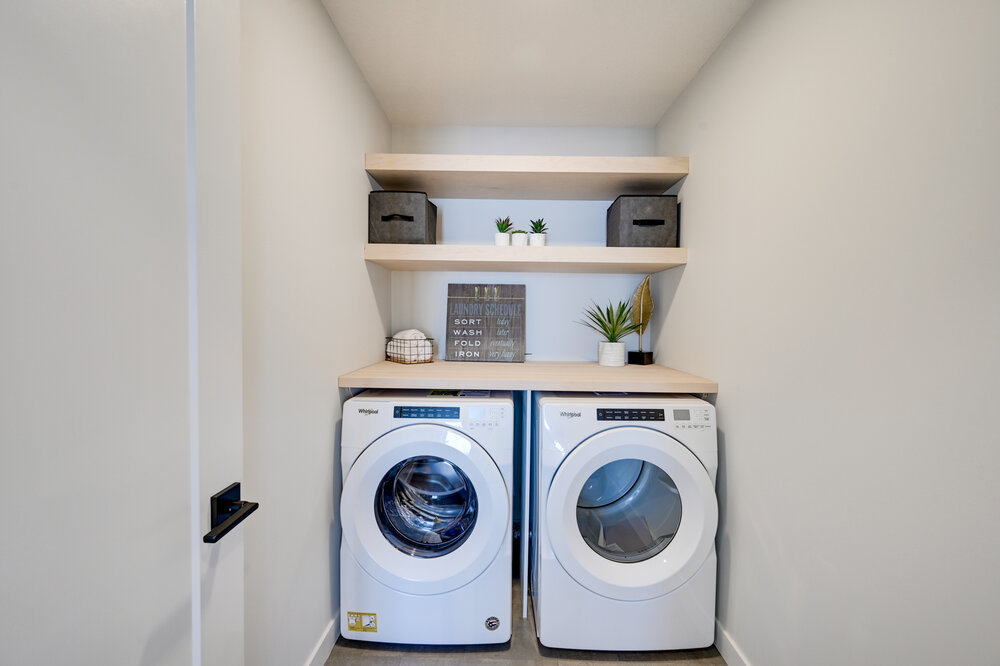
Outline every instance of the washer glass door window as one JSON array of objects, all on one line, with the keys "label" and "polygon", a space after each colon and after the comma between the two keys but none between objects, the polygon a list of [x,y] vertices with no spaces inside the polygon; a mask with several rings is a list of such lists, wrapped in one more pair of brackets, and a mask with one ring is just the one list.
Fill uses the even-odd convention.
[{"label": "washer glass door window", "polygon": [[372,442],[355,460],[345,476],[341,506],[342,535],[347,551],[371,577],[396,590],[411,594],[429,595],[447,593],[469,583],[486,570],[499,552],[510,530],[510,492],[500,471],[487,451],[462,431],[434,424],[413,424],[394,429]]},{"label": "washer glass door window", "polygon": [[588,477],[577,499],[576,517],[580,532],[588,546],[600,555],[612,561],[626,563],[639,562],[651,558],[666,548],[674,537],[681,522],[682,502],[676,485],[668,474],[655,464],[635,458],[627,458],[603,465]]},{"label": "washer glass door window", "polygon": [[473,484],[457,464],[435,456],[415,456],[400,462],[387,472],[379,484],[375,498],[375,516],[382,533],[393,546],[403,552],[416,557],[438,557],[452,552],[466,540],[475,526],[477,515],[477,497]]}]

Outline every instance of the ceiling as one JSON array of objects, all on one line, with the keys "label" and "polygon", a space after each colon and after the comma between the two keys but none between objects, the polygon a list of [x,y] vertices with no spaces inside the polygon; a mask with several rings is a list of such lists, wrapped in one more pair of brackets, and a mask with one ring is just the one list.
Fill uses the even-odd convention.
[{"label": "ceiling", "polygon": [[753,0],[323,0],[324,6],[393,125],[467,125],[595,127],[653,127],[747,9]]}]

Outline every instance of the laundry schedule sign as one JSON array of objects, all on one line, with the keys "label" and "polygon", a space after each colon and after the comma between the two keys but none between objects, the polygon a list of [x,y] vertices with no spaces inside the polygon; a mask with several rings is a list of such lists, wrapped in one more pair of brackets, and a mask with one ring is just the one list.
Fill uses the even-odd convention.
[{"label": "laundry schedule sign", "polygon": [[508,362],[524,362],[525,338],[525,285],[501,284],[448,284],[446,350],[445,359],[453,361]]}]

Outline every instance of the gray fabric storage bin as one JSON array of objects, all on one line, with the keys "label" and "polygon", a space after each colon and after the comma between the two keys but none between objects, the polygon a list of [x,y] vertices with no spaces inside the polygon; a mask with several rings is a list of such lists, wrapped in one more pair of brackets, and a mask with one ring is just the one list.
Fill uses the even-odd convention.
[{"label": "gray fabric storage bin", "polygon": [[620,195],[607,210],[607,232],[606,247],[679,247],[679,224],[677,196],[673,195],[646,196],[642,195]]},{"label": "gray fabric storage bin", "polygon": [[436,244],[437,207],[428,200],[425,192],[373,191],[369,195],[369,243]]}]

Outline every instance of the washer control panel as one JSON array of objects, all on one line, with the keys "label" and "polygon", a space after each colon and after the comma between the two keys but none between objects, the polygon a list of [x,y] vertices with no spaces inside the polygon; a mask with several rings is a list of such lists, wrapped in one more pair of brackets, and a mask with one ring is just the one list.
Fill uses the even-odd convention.
[{"label": "washer control panel", "polygon": [[694,407],[695,408],[675,408],[671,409],[675,428],[683,430],[691,430],[706,429],[712,427],[711,409]]},{"label": "washer control panel", "polygon": [[665,421],[665,413],[664,409],[624,408],[597,408],[597,421]]},{"label": "washer control panel", "polygon": [[453,421],[453,427],[472,429],[492,429],[498,427],[504,419],[505,413],[504,407],[500,405],[473,405],[461,407],[457,406],[421,405],[394,405],[393,410],[393,419],[410,419],[426,421],[432,420]]},{"label": "washer control panel", "polygon": [[414,419],[440,419],[455,420],[460,418],[460,407],[425,405],[394,405],[393,418]]},{"label": "washer control panel", "polygon": [[498,427],[504,418],[505,410],[503,406],[493,405],[478,405],[466,407],[464,424],[471,429],[490,429]]}]

